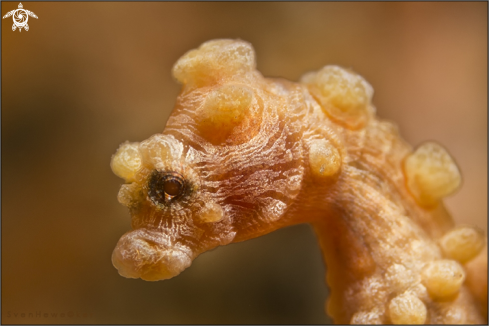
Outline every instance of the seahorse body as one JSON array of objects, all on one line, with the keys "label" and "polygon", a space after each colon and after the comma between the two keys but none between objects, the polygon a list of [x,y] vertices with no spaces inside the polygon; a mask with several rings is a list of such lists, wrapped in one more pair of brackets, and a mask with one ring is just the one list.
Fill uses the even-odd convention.
[{"label": "seahorse body", "polygon": [[[457,166],[442,147],[434,143],[425,143],[414,151],[400,138],[395,125],[377,118],[372,103],[373,89],[363,78],[351,71],[335,66],[327,66],[317,72],[305,74],[299,83],[265,78],[256,70],[254,52],[250,44],[239,40],[213,40],[185,54],[174,66],[173,75],[184,86],[164,131],[138,143],[123,143],[111,160],[114,173],[126,180],[118,195],[119,202],[130,208],[133,230],[121,237],[111,260],[122,276],[153,281],[175,277],[200,254],[218,246],[254,238],[291,224],[311,223],[316,231],[328,269],[327,281],[331,291],[326,310],[337,323],[481,323],[486,320],[477,305],[487,305],[487,278],[481,277],[482,268],[487,268],[487,258],[481,256],[474,260],[486,244],[485,236],[471,227],[455,227],[441,200],[458,188],[461,180]],[[480,261],[476,266],[470,261]]]}]

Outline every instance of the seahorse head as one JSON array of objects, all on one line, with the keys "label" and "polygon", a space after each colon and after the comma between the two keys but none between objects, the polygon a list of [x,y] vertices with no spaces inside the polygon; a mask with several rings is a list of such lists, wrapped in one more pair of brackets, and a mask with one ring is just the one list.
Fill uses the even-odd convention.
[{"label": "seahorse head", "polygon": [[217,40],[207,42],[179,59],[173,69],[173,76],[184,86],[163,132],[139,143],[123,143],[113,157],[111,164],[114,173],[126,181],[118,195],[119,202],[130,208],[133,229],[121,238],[113,254],[113,263],[122,276],[147,280],[162,280],[175,276],[188,267],[196,256],[215,247],[265,234],[284,225],[287,212],[300,191],[304,174],[303,151],[300,140],[302,130],[301,124],[293,123],[303,111],[294,106],[298,99],[290,98],[288,88],[293,86],[263,78],[257,70],[253,48],[249,43],[238,40]]}]

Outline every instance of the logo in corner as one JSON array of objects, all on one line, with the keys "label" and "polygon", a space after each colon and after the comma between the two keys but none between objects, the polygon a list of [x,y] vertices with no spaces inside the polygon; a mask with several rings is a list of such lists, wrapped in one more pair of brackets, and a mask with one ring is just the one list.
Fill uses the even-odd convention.
[{"label": "logo in corner", "polygon": [[18,8],[9,12],[3,16],[3,19],[8,17],[13,16],[13,21],[12,30],[14,31],[18,28],[20,33],[22,28],[24,28],[27,32],[29,29],[29,27],[27,23],[28,19],[29,15],[30,16],[37,19],[39,17],[32,12],[28,10],[23,9],[23,7],[22,3],[19,3]]}]

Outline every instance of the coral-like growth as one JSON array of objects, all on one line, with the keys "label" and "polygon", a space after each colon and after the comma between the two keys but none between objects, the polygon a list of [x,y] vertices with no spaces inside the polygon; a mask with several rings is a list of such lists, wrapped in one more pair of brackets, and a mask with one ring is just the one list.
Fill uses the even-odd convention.
[{"label": "coral-like growth", "polygon": [[486,320],[487,290],[487,256],[480,253],[486,245],[486,238],[478,231],[467,226],[455,228],[441,200],[457,189],[461,182],[459,170],[446,150],[432,142],[423,144],[414,151],[399,136],[395,126],[376,117],[372,103],[373,89],[363,78],[351,71],[335,66],[327,66],[317,72],[305,74],[300,83],[264,78],[256,69],[252,45],[239,40],[218,40],[208,42],[184,55],[174,66],[173,75],[184,86],[164,131],[140,143],[124,143],[113,157],[111,165],[114,173],[125,180],[117,199],[131,210],[133,230],[121,237],[111,259],[122,276],[153,281],[174,277],[190,265],[196,256],[215,247],[254,238],[291,224],[311,223],[317,234],[328,268],[327,281],[331,290],[326,310],[337,323],[383,323],[406,324],[439,323],[481,323]]}]

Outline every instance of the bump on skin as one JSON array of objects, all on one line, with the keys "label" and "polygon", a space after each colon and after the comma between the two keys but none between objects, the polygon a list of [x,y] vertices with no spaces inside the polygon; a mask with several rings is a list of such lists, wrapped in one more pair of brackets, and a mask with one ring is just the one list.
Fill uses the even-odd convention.
[{"label": "bump on skin", "polygon": [[426,287],[431,297],[436,300],[441,301],[454,299],[458,293],[465,279],[465,272],[462,266],[457,262],[453,260],[444,259],[430,262],[423,269],[421,274],[422,282]]},{"label": "bump on skin", "polygon": [[205,205],[198,214],[198,215],[200,222],[209,223],[217,222],[221,220],[223,218],[224,214],[224,213],[220,205],[212,202],[206,202]]},{"label": "bump on skin", "polygon": [[141,142],[139,148],[141,155],[143,165],[150,168],[163,169],[168,168],[173,162],[181,159],[183,148],[183,144],[170,135],[156,134]]},{"label": "bump on skin", "polygon": [[319,177],[329,177],[335,175],[339,170],[341,166],[341,158],[339,152],[331,143],[326,140],[322,139],[317,139],[310,142],[309,157],[309,161],[311,169],[314,174]]},{"label": "bump on skin", "polygon": [[199,128],[204,137],[214,144],[220,144],[226,141],[235,128],[241,124],[250,113],[250,109],[253,99],[253,91],[248,87],[244,85],[234,84],[226,84],[212,91],[207,97],[201,113],[199,115],[201,120],[199,124]]},{"label": "bump on skin", "polygon": [[229,123],[233,124],[238,122],[243,118],[250,106],[253,98],[253,93],[251,89],[245,85],[231,84],[225,84],[212,92],[207,96],[203,113],[212,121],[219,121],[224,127]]},{"label": "bump on skin", "polygon": [[389,304],[389,315],[391,320],[393,324],[424,324],[426,320],[427,314],[427,309],[424,303],[417,297],[411,294],[404,294],[396,297],[391,300]]},{"label": "bump on skin", "polygon": [[138,149],[139,143],[135,142],[131,143],[126,141],[125,143],[121,144],[116,153],[112,157],[111,162],[111,166],[113,173],[122,178],[127,182],[132,182],[136,180],[134,178],[136,173],[141,167],[141,156]]},{"label": "bump on skin", "polygon": [[130,184],[126,184],[122,185],[117,196],[119,203],[127,207],[131,207],[137,204],[142,195],[140,186],[135,182],[134,182]]},{"label": "bump on skin", "polygon": [[482,232],[472,227],[465,226],[461,226],[452,230],[445,235],[443,237],[440,241],[440,245],[445,255],[449,258],[454,259],[463,264],[474,258],[483,249],[485,242]]},{"label": "bump on skin", "polygon": [[316,72],[308,73],[301,78],[301,82],[307,85],[318,99],[324,112],[333,119],[339,123],[351,129],[357,129],[364,126],[369,116],[369,109],[373,109],[371,106],[371,101],[373,94],[373,88],[365,79],[351,71],[342,68],[338,66],[329,65]]},{"label": "bump on skin", "polygon": [[191,86],[197,87],[208,84],[213,84],[223,79],[231,77],[234,75],[243,74],[255,70],[256,65],[253,47],[249,43],[239,40],[233,40],[223,39],[221,40],[214,40],[203,43],[199,48],[189,51],[177,61],[173,68],[173,76],[181,83]]},{"label": "bump on skin", "polygon": [[448,152],[439,144],[432,142],[426,142],[417,148],[415,152],[410,155],[405,159],[404,166],[404,170],[408,189],[420,204],[427,207],[435,205],[441,199],[451,194],[457,190],[461,183],[461,176],[458,167]]},{"label": "bump on skin", "polygon": [[388,282],[389,282],[389,286],[395,293],[399,293],[404,291],[416,281],[416,274],[412,270],[408,269],[402,264],[393,264],[386,270],[385,277]]}]

